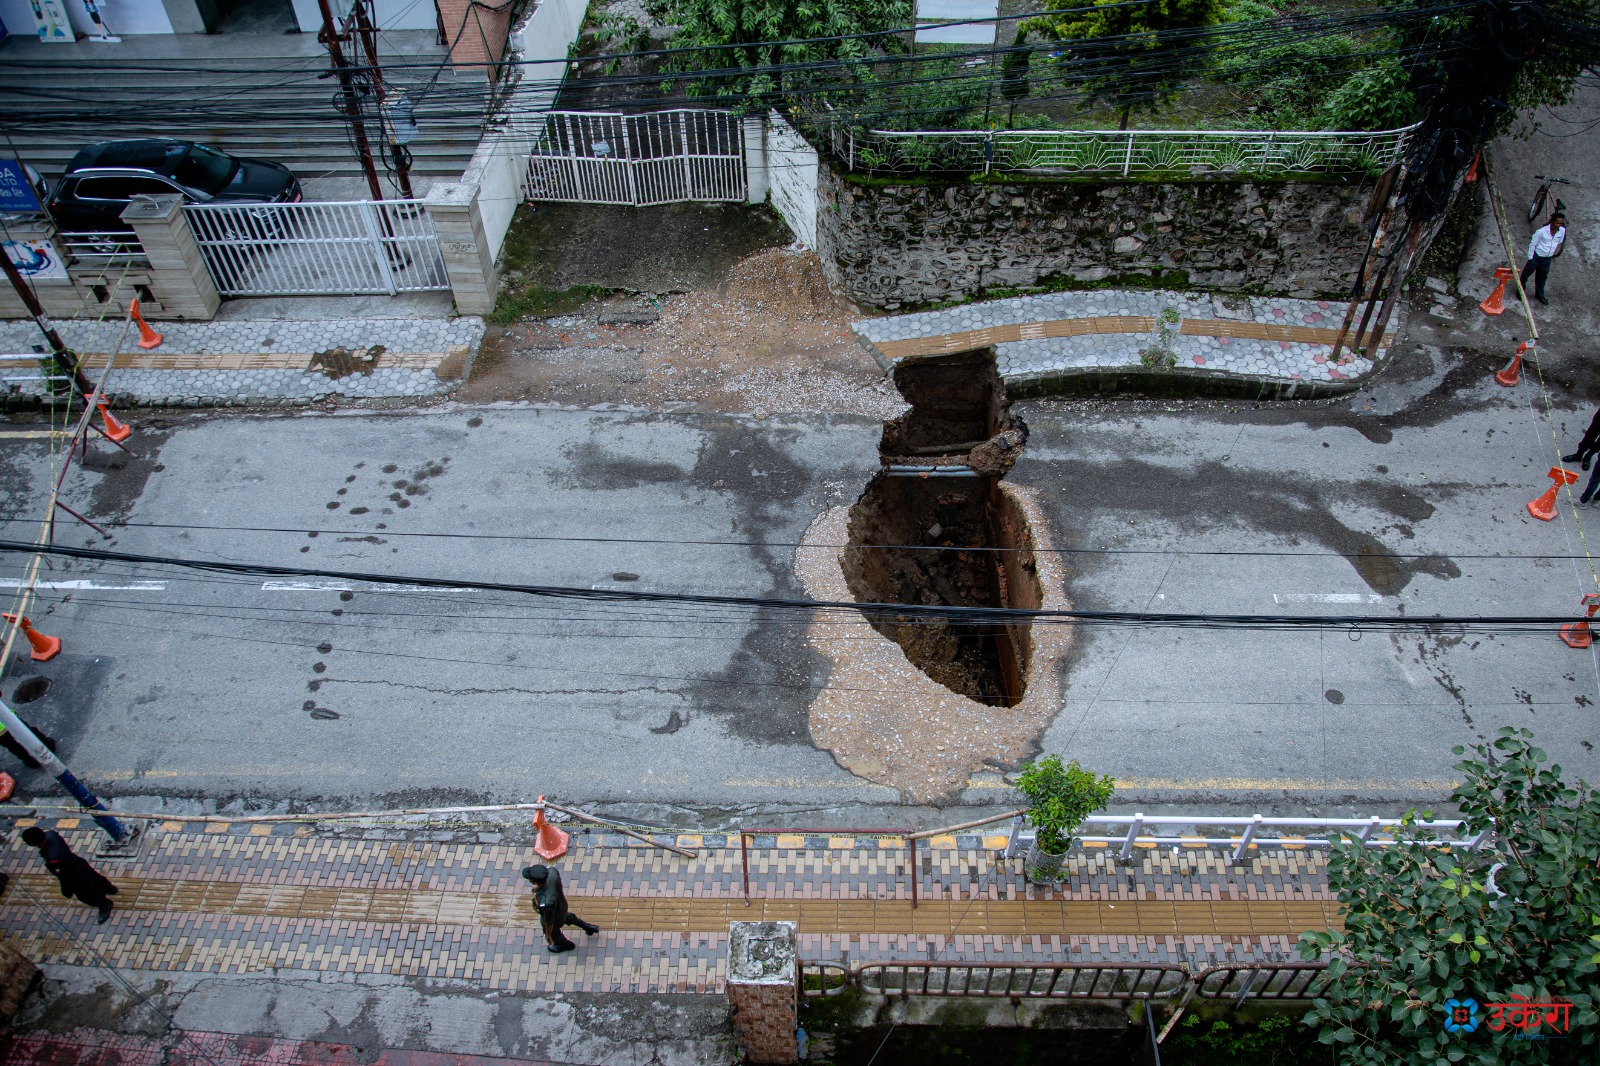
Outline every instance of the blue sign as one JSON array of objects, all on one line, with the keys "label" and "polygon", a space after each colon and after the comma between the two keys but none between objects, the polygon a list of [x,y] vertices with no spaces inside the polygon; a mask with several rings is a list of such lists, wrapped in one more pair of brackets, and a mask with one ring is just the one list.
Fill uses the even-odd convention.
[{"label": "blue sign", "polygon": [[36,195],[21,163],[15,160],[0,159],[0,211],[11,213],[42,212],[43,208]]}]

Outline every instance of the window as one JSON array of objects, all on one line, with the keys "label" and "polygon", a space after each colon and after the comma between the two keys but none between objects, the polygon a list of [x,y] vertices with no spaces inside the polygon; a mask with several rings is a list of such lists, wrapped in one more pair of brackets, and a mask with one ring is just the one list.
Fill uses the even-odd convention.
[{"label": "window", "polygon": [[177,188],[159,178],[135,176],[106,176],[84,178],[79,181],[75,195],[81,199],[92,199],[126,201],[133,195],[140,194],[156,195],[178,193]]}]

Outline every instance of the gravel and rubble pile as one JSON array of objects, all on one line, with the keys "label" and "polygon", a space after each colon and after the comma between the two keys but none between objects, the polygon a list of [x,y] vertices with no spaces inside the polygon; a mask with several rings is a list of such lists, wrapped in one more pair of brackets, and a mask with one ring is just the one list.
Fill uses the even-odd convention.
[{"label": "gravel and rubble pile", "polygon": [[[656,323],[600,323],[598,306],[573,315],[519,322],[487,338],[472,380],[457,397],[472,402],[506,399],[587,404],[613,403],[644,407],[691,406],[763,416],[793,412],[831,412],[887,419],[905,408],[899,395],[850,328],[852,313],[830,296],[816,254],[791,247],[766,249],[740,261],[719,289],[639,300],[640,307],[660,310]],[[606,317],[617,318],[615,300],[606,304]]]}]

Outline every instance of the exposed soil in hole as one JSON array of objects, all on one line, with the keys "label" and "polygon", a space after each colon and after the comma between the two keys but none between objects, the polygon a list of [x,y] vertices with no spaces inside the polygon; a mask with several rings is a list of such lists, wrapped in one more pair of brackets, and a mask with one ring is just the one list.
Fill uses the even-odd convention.
[{"label": "exposed soil in hole", "polygon": [[[849,544],[842,561],[850,588],[857,601],[948,606],[1038,608],[1041,598],[1030,532],[1015,503],[1001,496],[992,478],[894,477],[878,475],[849,514]],[[874,612],[867,615],[877,630],[900,645],[910,661],[951,691],[993,706],[1014,706],[1024,696],[1030,655],[1030,625],[966,624]]]},{"label": "exposed soil in hole", "polygon": [[11,702],[19,705],[32,702],[43,696],[48,690],[50,686],[49,679],[42,677],[29,677],[21,681],[13,691]]},{"label": "exposed soil in hole", "polygon": [[[885,424],[879,454],[886,467],[869,485],[849,515],[849,547],[843,555],[844,572],[854,597],[860,602],[984,608],[1038,608],[1041,598],[1031,536],[1025,516],[998,489],[998,481],[1022,453],[1027,427],[1011,417],[992,348],[900,362],[893,379],[912,409]],[[1030,624],[963,623],[887,612],[868,612],[874,628],[899,644],[914,665],[952,691],[991,706],[1013,707],[1024,697],[1030,656]]]},{"label": "exposed soil in hole", "polygon": [[1066,607],[1060,558],[1050,550],[1037,500],[1030,491],[1000,482],[1022,451],[1028,428],[1010,413],[991,348],[897,363],[893,381],[912,408],[886,424],[879,449],[883,467],[853,506],[829,509],[812,524],[795,555],[796,571],[812,599],[882,605],[854,615],[820,617],[807,631],[808,642],[831,663],[828,679],[807,710],[811,740],[853,774],[900,790],[907,803],[955,802],[977,772],[1003,772],[1036,753],[1039,737],[1059,710],[1072,627],[980,619],[922,617],[888,605],[1061,610]]}]

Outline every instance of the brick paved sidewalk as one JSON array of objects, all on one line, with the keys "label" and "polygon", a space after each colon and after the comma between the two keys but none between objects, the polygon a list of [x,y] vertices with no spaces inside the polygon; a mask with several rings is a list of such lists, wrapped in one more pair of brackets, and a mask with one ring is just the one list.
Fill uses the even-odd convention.
[{"label": "brick paved sidewalk", "polygon": [[[1115,369],[1147,369],[1155,353],[1168,352],[1176,368],[1206,376],[1232,376],[1325,388],[1358,381],[1373,370],[1375,361],[1346,349],[1336,363],[1330,357],[1345,307],[1325,301],[1180,293],[1105,290],[1009,298],[942,310],[856,321],[854,330],[888,360],[995,344],[1000,371],[1009,384],[1056,379]],[[1379,352],[1394,342],[1390,332]]]},{"label": "brick paved sidewalk", "polygon": [[[482,318],[462,317],[451,319],[222,320],[202,323],[158,323],[164,342],[150,352],[137,348],[138,332],[130,330],[107,388],[145,404],[198,406],[306,404],[332,398],[416,398],[447,394],[464,379],[485,332]],[[123,328],[121,316],[98,322],[81,320],[58,324],[65,343],[82,356],[90,377],[98,380]],[[41,337],[32,322],[0,321],[0,349],[11,355],[41,351]],[[42,381],[12,380],[5,383],[24,395],[42,395],[47,387]],[[31,377],[35,364],[7,363],[5,377]]]},{"label": "brick paved sidewalk", "polygon": [[[528,843],[476,841],[476,834],[299,826],[165,823],[151,828],[138,859],[101,863],[121,889],[112,921],[97,926],[93,910],[63,899],[32,851],[15,842],[24,818],[8,836],[4,867],[17,875],[0,902],[0,926],[20,949],[40,963],[231,974],[277,969],[398,975],[477,982],[494,989],[589,992],[717,992],[721,987],[729,921],[785,918],[799,923],[802,958],[809,961],[964,960],[1182,962],[1197,967],[1230,960],[1291,960],[1299,932],[1337,922],[1320,851],[1260,851],[1238,868],[1220,850],[1140,848],[1134,865],[1122,867],[1105,848],[1074,856],[1064,889],[1039,888],[998,857],[1000,837],[935,837],[921,851],[918,907],[912,906],[903,838],[753,836],[749,853],[750,903],[744,901],[738,836],[663,837],[697,849],[690,860],[613,834],[578,831],[560,864],[574,911],[604,929],[570,955],[547,956],[519,870],[538,859]],[[85,855],[100,843],[92,824],[68,818],[55,823]]]}]

